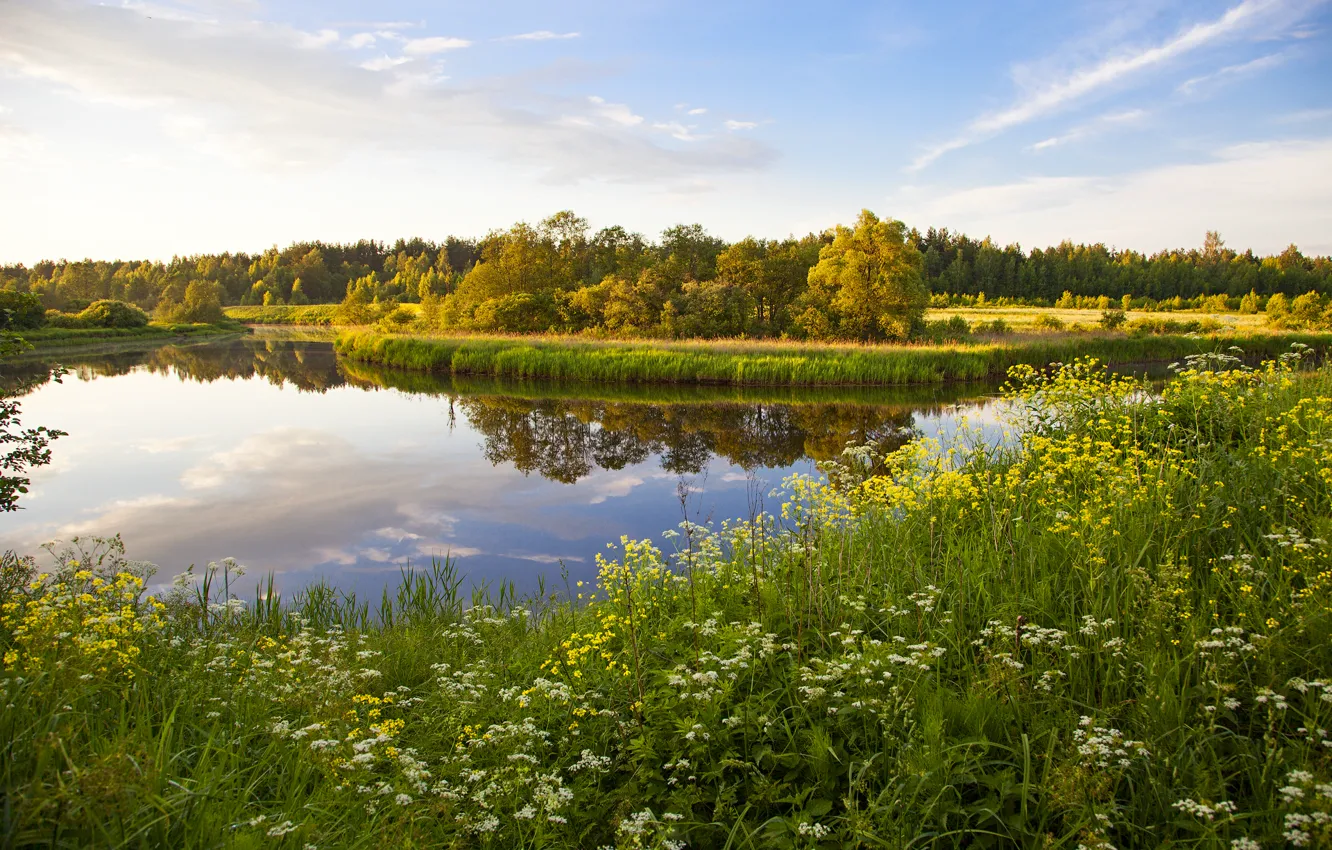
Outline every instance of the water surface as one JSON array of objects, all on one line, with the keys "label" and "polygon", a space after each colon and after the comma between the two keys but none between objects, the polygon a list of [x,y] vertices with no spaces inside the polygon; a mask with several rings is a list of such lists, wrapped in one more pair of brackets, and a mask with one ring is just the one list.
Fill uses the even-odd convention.
[{"label": "water surface", "polygon": [[[260,337],[120,354],[63,356],[70,373],[61,383],[45,382],[23,400],[25,425],[44,424],[70,433],[54,445],[54,463],[36,472],[22,511],[0,517],[0,546],[34,553],[42,542],[80,535],[122,535],[131,556],[155,562],[168,575],[230,555],[259,575],[272,571],[287,593],[319,577],[364,594],[394,582],[402,565],[449,554],[472,581],[514,580],[523,591],[533,589],[539,573],[557,581],[563,564],[574,581],[595,575],[594,555],[622,535],[655,538],[684,519],[678,492],[687,487],[686,511],[693,522],[747,516],[757,506],[776,508],[768,493],[792,472],[815,472],[814,461],[835,457],[847,443],[877,439],[895,442],[954,430],[962,419],[992,428],[989,386],[817,390],[615,386],[500,382],[385,371],[336,359],[329,342]],[[31,361],[7,367],[8,375],[46,376],[49,362]]]}]

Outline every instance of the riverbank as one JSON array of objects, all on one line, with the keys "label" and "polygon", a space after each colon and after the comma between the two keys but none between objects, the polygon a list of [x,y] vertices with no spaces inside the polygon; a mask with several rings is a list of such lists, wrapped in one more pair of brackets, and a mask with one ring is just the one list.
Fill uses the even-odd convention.
[{"label": "riverbank", "polygon": [[316,304],[314,305],[246,305],[224,307],[224,314],[230,319],[248,324],[261,325],[281,325],[329,327],[334,325],[337,312],[339,308],[339,304]]},{"label": "riverbank", "polygon": [[506,378],[572,381],[799,386],[932,384],[1002,379],[1014,364],[1041,365],[1092,356],[1109,365],[1177,361],[1189,355],[1236,346],[1255,358],[1285,351],[1293,341],[1317,347],[1332,344],[1332,334],[1231,333],[1205,336],[1134,336],[1114,333],[1036,336],[1008,341],[938,346],[906,345],[805,344],[746,340],[667,342],[591,341],[575,337],[472,336],[460,337],[425,337],[350,330],[340,333],[334,345],[340,357],[397,369]]},{"label": "riverbank", "polygon": [[176,342],[201,341],[206,339],[247,334],[250,330],[236,321],[214,324],[184,324],[152,323],[145,326],[132,328],[42,328],[23,331],[17,335],[33,346],[33,353],[48,354],[71,350],[86,351],[105,349],[116,350],[127,346],[152,345]]},{"label": "riverbank", "polygon": [[1048,377],[1022,373],[1012,404],[1033,414],[1021,441],[999,449],[958,445],[947,461],[912,444],[884,460],[869,446],[823,478],[788,480],[779,513],[712,529],[686,526],[668,536],[665,554],[648,541],[623,540],[602,559],[598,584],[518,599],[504,586],[466,598],[447,563],[410,572],[374,606],[321,585],[285,602],[264,584],[249,603],[231,597],[241,577],[229,564],[181,579],[178,592],[149,602],[132,563],[71,552],[48,578],[6,562],[0,641],[4,652],[6,840],[13,844],[200,846],[436,846],[665,848],[974,846],[1128,848],[1324,846],[1332,837],[1332,769],[1326,756],[1332,719],[1332,431],[1332,367],[1306,373],[1277,364],[1257,371],[1187,372],[1156,396],[1077,364]]}]

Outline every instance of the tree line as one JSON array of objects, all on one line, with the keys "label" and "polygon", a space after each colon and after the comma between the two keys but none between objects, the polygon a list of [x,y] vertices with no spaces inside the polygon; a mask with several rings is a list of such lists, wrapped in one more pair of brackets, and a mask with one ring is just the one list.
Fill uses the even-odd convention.
[{"label": "tree line", "polygon": [[1032,251],[934,228],[923,232],[866,212],[852,225],[780,240],[746,238],[730,244],[695,224],[669,227],[655,241],[616,225],[593,232],[585,219],[564,210],[534,225],[522,222],[479,239],[400,240],[392,245],[366,240],[351,244],[304,242],[254,255],[234,253],[176,257],[169,261],[42,261],[31,266],[0,266],[0,289],[36,294],[46,308],[75,312],[98,300],[115,298],[174,321],[213,312],[212,305],[342,303],[348,317],[374,319],[398,303],[421,303],[426,324],[444,329],[521,332],[552,331],[676,337],[753,336],[883,339],[905,338],[919,327],[923,307],[978,303],[1086,306],[1107,302],[1179,309],[1262,307],[1271,295],[1332,294],[1332,257],[1305,257],[1294,244],[1273,257],[1231,250],[1211,231],[1201,247],[1152,254],[1068,242]]}]

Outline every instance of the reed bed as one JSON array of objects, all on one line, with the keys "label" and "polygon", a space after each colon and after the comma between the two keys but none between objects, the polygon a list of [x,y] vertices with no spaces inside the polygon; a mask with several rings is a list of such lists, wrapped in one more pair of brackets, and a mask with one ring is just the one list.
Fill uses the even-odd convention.
[{"label": "reed bed", "polygon": [[443,338],[390,335],[369,331],[344,331],[334,344],[341,357],[398,369],[531,380],[776,386],[897,385],[999,380],[1015,365],[1044,365],[1089,355],[1111,364],[1167,362],[1206,351],[1237,345],[1257,357],[1278,352],[1293,342],[1311,345],[1332,342],[1332,335],[1254,333],[1217,336],[1163,336],[1139,337],[1111,334],[1032,338],[1011,342],[942,346],[883,346],[798,344],[754,341],[662,342],[595,341],[566,337],[494,337],[474,336]]}]

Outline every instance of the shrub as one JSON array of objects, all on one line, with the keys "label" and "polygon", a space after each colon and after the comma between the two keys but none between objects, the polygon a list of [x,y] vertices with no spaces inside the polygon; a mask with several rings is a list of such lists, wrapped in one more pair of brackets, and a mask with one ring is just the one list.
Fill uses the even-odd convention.
[{"label": "shrub", "polygon": [[377,323],[378,328],[390,333],[403,331],[417,319],[416,313],[409,308],[399,305],[382,317]]},{"label": "shrub", "polygon": [[142,327],[148,324],[149,318],[145,312],[132,304],[115,300],[98,300],[77,315],[88,327],[107,328],[133,328]]},{"label": "shrub", "polygon": [[1066,324],[1059,318],[1051,314],[1043,313],[1037,317],[1033,323],[1033,327],[1039,330],[1056,332],[1065,330]]},{"label": "shrub", "polygon": [[0,330],[29,330],[38,328],[45,324],[45,311],[39,296],[31,293],[23,293],[11,291],[0,291]]},{"label": "shrub", "polygon": [[88,328],[92,327],[77,314],[65,313],[58,310],[48,310],[45,314],[45,325],[52,328],[69,329]]},{"label": "shrub", "polygon": [[994,336],[1009,336],[1012,332],[1012,328],[1003,318],[997,318],[991,321],[977,321],[972,327],[972,333],[977,334],[982,334]]},{"label": "shrub", "polygon": [[1099,323],[1102,328],[1106,330],[1116,330],[1122,327],[1126,321],[1126,315],[1124,310],[1120,309],[1105,309],[1102,313]]}]

